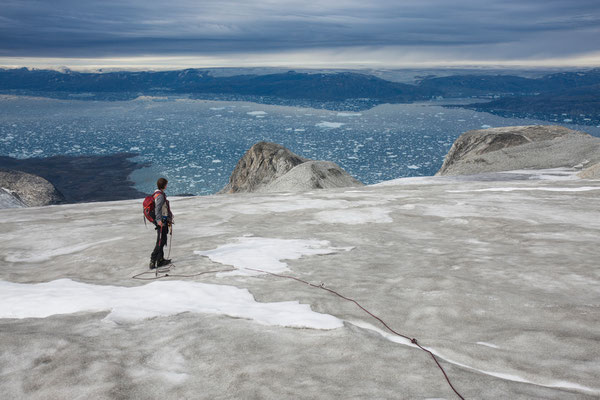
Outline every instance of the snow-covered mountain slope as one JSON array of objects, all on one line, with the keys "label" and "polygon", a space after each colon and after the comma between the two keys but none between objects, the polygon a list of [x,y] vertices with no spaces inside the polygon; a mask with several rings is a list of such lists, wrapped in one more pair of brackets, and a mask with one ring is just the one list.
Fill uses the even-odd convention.
[{"label": "snow-covered mountain slope", "polygon": [[[543,171],[535,181],[531,171],[482,176],[420,178],[361,188],[322,190],[299,194],[249,194],[171,199],[175,220],[171,252],[175,266],[168,277],[146,281],[131,278],[146,270],[156,233],[142,223],[141,200],[0,210],[4,222],[0,253],[0,389],[6,398],[79,398],[218,399],[457,398],[430,355],[390,331],[354,304],[322,289],[329,288],[355,300],[395,330],[412,338],[436,354],[456,389],[467,399],[591,399],[600,397],[600,354],[598,330],[600,323],[600,277],[598,273],[600,222],[600,181],[573,179],[562,171]],[[315,286],[262,273],[255,269],[301,278]]]}]

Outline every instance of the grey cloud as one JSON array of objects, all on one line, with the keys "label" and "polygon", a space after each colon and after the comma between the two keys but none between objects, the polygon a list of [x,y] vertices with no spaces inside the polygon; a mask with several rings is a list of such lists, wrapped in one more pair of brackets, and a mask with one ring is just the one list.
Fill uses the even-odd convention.
[{"label": "grey cloud", "polygon": [[[591,36],[600,37],[600,2],[587,0],[524,0],[493,1],[489,0],[369,1],[316,1],[258,0],[253,2],[226,0],[211,0],[205,1],[175,0],[169,3],[145,0],[120,1],[110,0],[103,1],[57,0],[52,2],[37,0],[4,0],[0,13],[0,56],[68,57],[194,54],[202,55],[215,53],[344,48],[351,46],[398,46],[444,48],[461,52],[467,47],[492,54],[521,52],[523,56],[543,48],[543,53],[556,56],[599,50],[598,40],[590,40]],[[560,43],[561,47],[547,45],[539,41]]]}]

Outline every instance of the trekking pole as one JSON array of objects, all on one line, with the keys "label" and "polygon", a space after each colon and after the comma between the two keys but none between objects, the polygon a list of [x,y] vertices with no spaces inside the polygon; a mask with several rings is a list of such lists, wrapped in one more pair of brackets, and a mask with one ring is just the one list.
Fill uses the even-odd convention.
[{"label": "trekking pole", "polygon": [[172,244],[173,230],[173,226],[171,223],[170,228],[170,234],[169,247],[167,259],[170,259],[171,248]]}]

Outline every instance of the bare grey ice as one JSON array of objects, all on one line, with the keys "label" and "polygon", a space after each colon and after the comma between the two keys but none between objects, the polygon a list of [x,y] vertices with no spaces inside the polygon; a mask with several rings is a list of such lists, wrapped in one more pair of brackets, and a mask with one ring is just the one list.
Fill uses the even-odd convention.
[{"label": "bare grey ice", "polygon": [[[494,174],[478,179],[443,177],[400,180],[374,186],[309,192],[172,198],[175,223],[172,239],[173,276],[155,280],[136,280],[131,277],[145,271],[154,242],[154,230],[143,226],[140,200],[0,210],[3,223],[0,250],[0,384],[3,399],[80,399],[457,399],[430,355],[394,334],[355,305],[316,287],[254,271],[261,270],[292,276],[332,289],[357,301],[397,331],[414,338],[436,355],[458,392],[468,399],[597,399],[600,395],[600,200],[600,181],[552,177],[542,179]],[[231,271],[198,275],[201,271]]]}]

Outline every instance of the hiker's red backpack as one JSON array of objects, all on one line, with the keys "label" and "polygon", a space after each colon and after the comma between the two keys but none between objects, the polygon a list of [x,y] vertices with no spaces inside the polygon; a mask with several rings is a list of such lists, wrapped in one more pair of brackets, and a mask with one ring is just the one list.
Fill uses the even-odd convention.
[{"label": "hiker's red backpack", "polygon": [[144,198],[143,204],[144,222],[146,225],[146,219],[155,225],[156,225],[155,217],[156,219],[155,210],[155,199],[163,193],[157,190],[156,192]]}]

